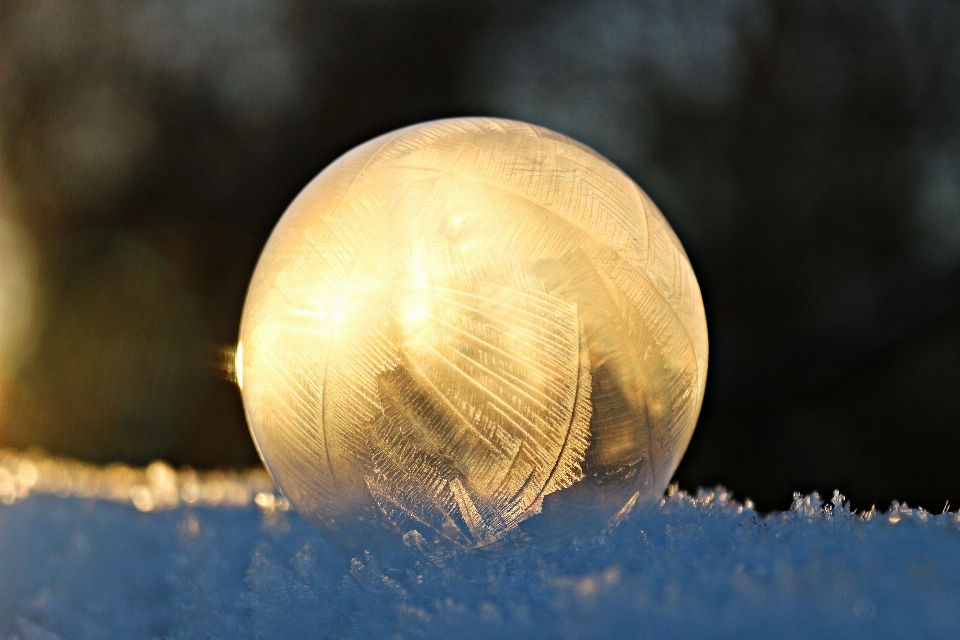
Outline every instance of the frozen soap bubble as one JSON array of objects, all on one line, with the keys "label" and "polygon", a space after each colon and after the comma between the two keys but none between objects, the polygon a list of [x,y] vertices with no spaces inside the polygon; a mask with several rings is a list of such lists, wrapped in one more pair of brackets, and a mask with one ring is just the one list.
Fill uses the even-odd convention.
[{"label": "frozen soap bubble", "polygon": [[470,117],[424,123],[387,134],[349,151],[317,176],[292,203],[272,233],[254,273],[243,312],[237,371],[251,430],[267,468],[296,509],[338,547],[348,551],[378,548],[390,540],[442,548],[489,546],[508,535],[550,545],[578,531],[598,531],[636,505],[659,499],[690,440],[702,401],[707,363],[707,331],[698,283],[680,243],[654,204],[627,176],[593,150],[552,131],[515,121]]}]

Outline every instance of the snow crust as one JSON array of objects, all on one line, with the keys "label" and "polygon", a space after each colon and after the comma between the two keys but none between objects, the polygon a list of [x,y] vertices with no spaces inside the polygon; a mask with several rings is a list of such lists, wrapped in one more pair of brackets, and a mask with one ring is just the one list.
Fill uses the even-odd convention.
[{"label": "snow crust", "polygon": [[960,637],[960,513],[933,514],[894,503],[887,512],[853,513],[838,493],[825,505],[817,495],[795,497],[793,509],[763,517],[721,488],[690,494],[671,488],[660,505],[634,512],[615,529],[553,552],[508,547],[495,554],[476,550],[434,561],[422,556],[401,567],[388,567],[372,556],[349,559],[339,555],[282,500],[257,499],[242,507],[181,504],[166,510],[141,510],[129,503],[36,493],[0,507],[0,638],[25,640],[67,638],[678,638],[749,637],[807,638]]}]

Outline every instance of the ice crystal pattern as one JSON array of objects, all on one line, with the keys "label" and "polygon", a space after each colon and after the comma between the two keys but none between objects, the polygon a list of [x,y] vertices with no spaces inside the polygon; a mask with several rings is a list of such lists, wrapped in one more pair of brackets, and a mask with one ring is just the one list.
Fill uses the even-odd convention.
[{"label": "ice crystal pattern", "polygon": [[698,285],[680,243],[655,205],[624,173],[593,151],[555,132],[516,121],[473,118],[428,122],[392,132],[353,149],[328,167],[297,196],[272,233],[254,274],[243,313],[237,368],[251,430],[268,469],[295,507],[332,540],[356,549],[376,530],[443,545],[478,547],[495,542],[533,515],[573,508],[609,519],[627,506],[659,498],[689,441],[702,401],[707,363],[706,324]]}]

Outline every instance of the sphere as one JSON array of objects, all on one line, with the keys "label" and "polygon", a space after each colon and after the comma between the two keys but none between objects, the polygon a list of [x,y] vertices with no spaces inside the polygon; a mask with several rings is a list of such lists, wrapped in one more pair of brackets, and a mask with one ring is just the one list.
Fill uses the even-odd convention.
[{"label": "sphere", "polygon": [[384,135],[349,151],[318,175],[297,197],[275,227],[253,275],[243,313],[237,359],[238,378],[251,431],[266,466],[295,508],[337,547],[351,551],[376,547],[383,539],[444,548],[490,546],[514,532],[535,542],[562,539],[567,532],[599,530],[637,505],[659,499],[689,442],[702,403],[707,363],[707,331],[699,287],[681,244],[653,202],[624,173],[591,149],[553,131],[519,122],[486,117],[425,122]]}]

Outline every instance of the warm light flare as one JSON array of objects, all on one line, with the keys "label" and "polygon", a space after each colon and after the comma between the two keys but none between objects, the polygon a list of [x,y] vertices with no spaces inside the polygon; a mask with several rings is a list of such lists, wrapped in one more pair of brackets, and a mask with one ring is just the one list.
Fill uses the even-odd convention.
[{"label": "warm light flare", "polygon": [[218,369],[221,376],[227,381],[235,384],[242,389],[242,384],[240,380],[240,370],[242,355],[241,345],[237,345],[229,345],[221,347],[218,351]]},{"label": "warm light flare", "polygon": [[3,427],[5,404],[4,398],[17,371],[32,351],[36,337],[38,320],[37,315],[37,277],[36,252],[28,233],[16,222],[14,194],[10,185],[0,176],[0,431]]},{"label": "warm light flare", "polygon": [[241,341],[236,348],[234,363],[234,368],[236,383],[241,390],[243,389],[243,345]]}]

